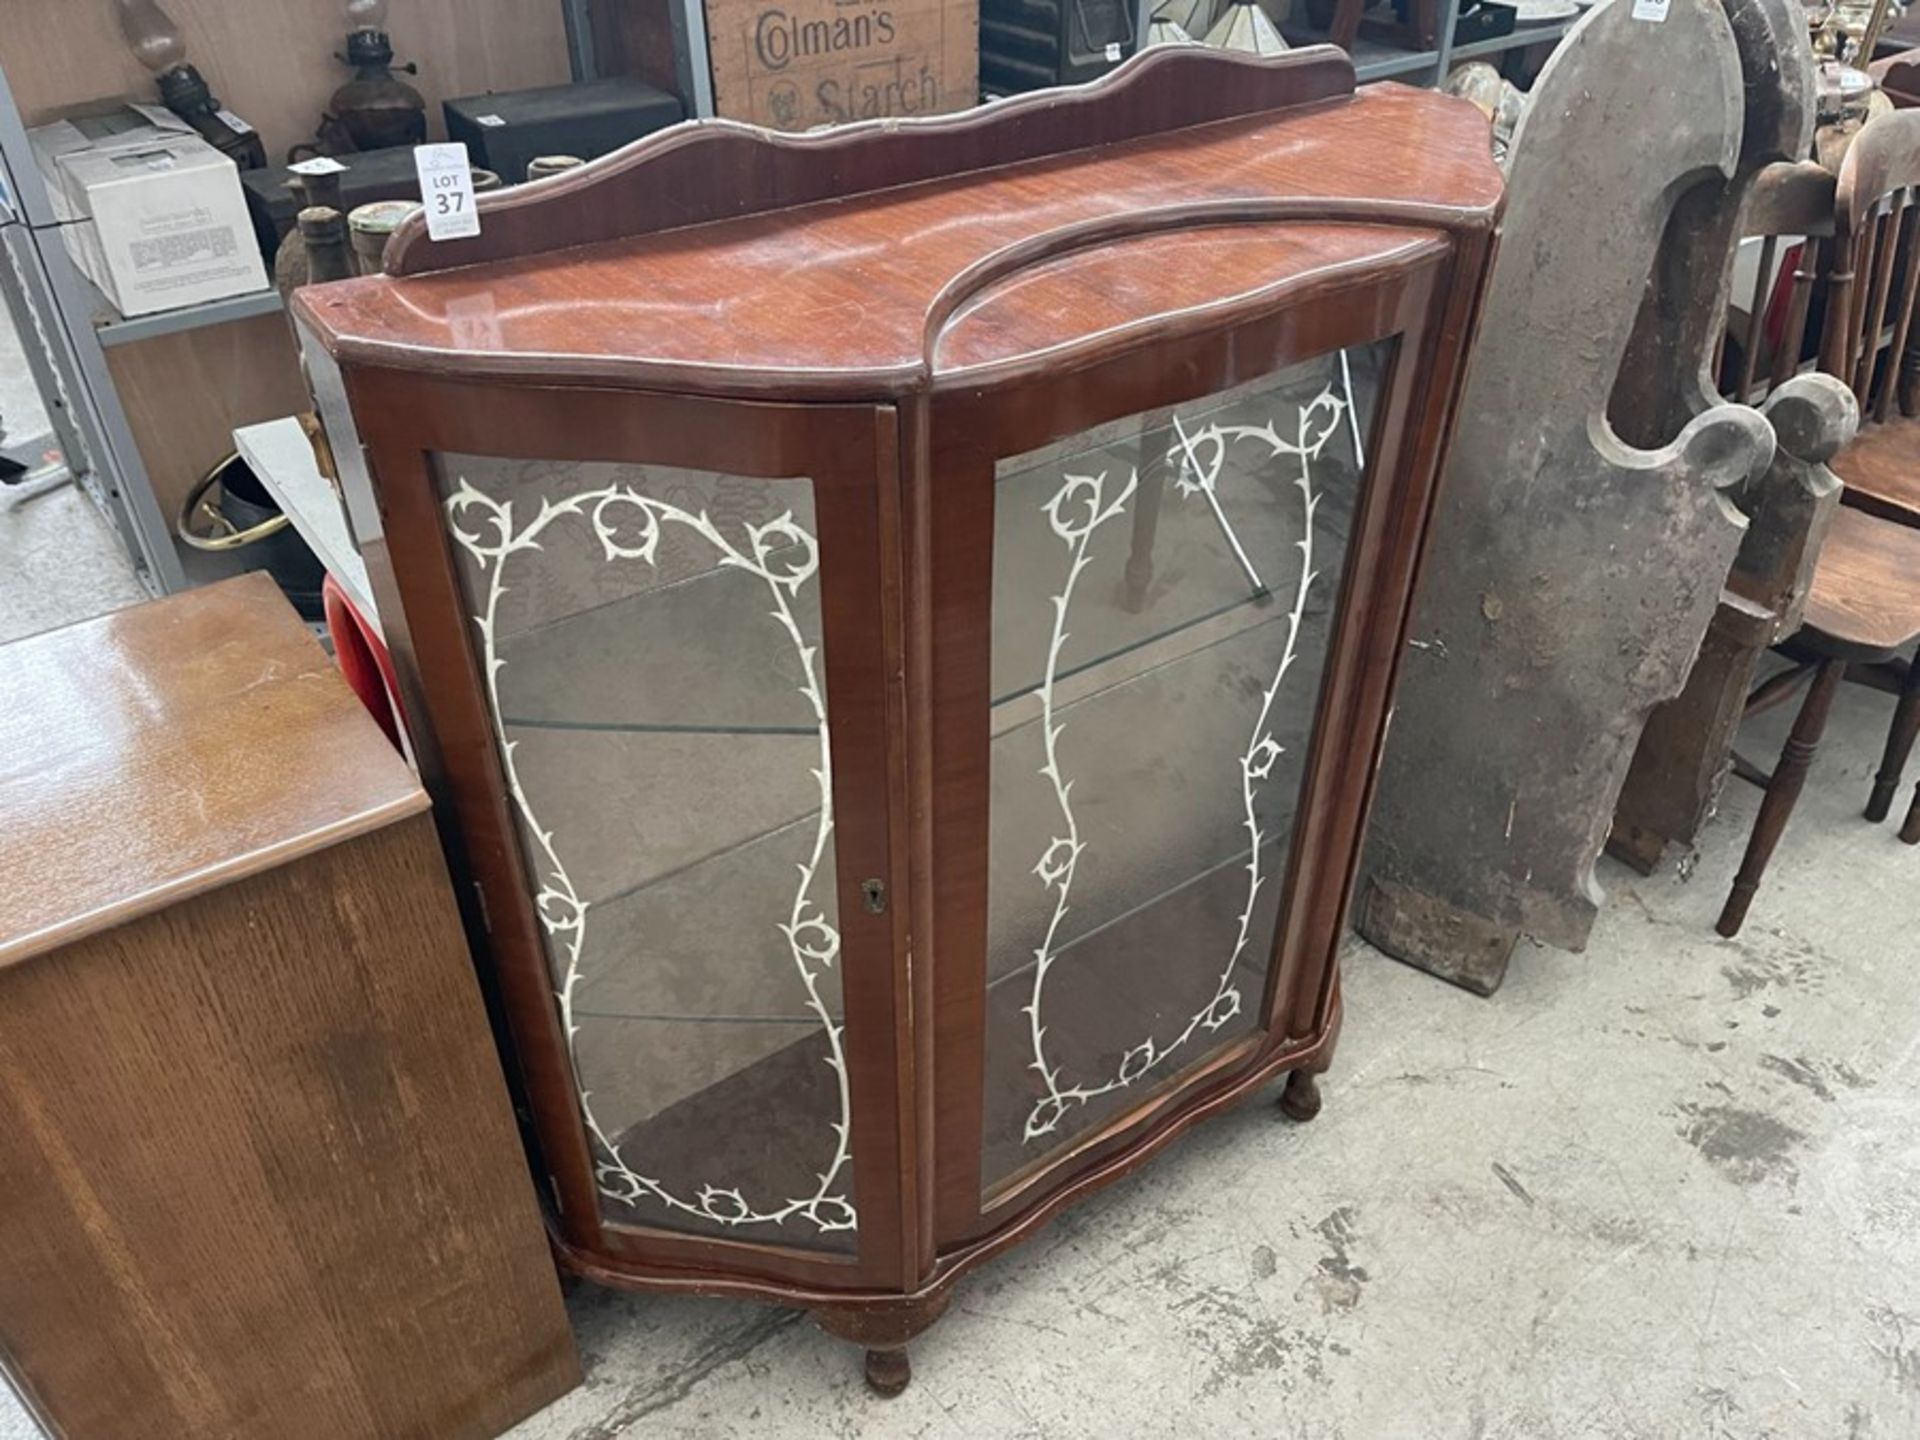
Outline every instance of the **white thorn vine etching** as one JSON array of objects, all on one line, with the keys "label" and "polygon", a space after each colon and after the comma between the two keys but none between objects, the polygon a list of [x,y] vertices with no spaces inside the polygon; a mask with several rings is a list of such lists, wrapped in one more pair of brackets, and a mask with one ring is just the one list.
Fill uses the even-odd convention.
[{"label": "white thorn vine etching", "polygon": [[767,1207],[750,1202],[738,1187],[705,1183],[688,1198],[633,1167],[596,1116],[589,1090],[578,1094],[583,1118],[601,1153],[595,1162],[599,1189],[609,1198],[635,1205],[648,1196],[670,1209],[731,1227],[782,1223],[799,1216],[822,1232],[856,1230],[857,1214],[840,1181],[850,1162],[850,1098],[843,1025],[833,1019],[820,993],[821,979],[837,965],[841,938],[811,893],[833,829],[829,731],[815,648],[804,641],[791,600],[819,568],[817,541],[788,514],[745,528],[746,550],[727,539],[703,511],[696,514],[623,485],[612,485],[557,501],[543,498],[534,518],[516,530],[511,501],[497,501],[462,480],[445,504],[450,532],[480,567],[488,582],[484,612],[473,619],[481,635],[489,703],[507,787],[538,852],[536,909],[552,943],[560,949],[562,977],[556,996],[577,1075],[575,995],[582,976],[589,903],[579,896],[557,851],[553,831],[543,828],[517,774],[512,742],[500,719],[499,677],[506,663],[498,652],[496,622],[508,556],[539,548],[542,532],[566,515],[587,517],[608,561],[637,559],[652,566],[664,524],[676,524],[698,534],[718,551],[720,567],[745,570],[767,584],[773,607],[769,614],[793,644],[802,675],[799,690],[811,707],[817,728],[819,817],[808,859],[797,866],[799,878],[790,909],[778,926],[806,995],[806,1003],[825,1035],[838,1090],[839,1119],[831,1125],[835,1148],[812,1193]]},{"label": "white thorn vine etching", "polygon": [[1136,472],[1112,501],[1105,500],[1105,476],[1070,475],[1043,508],[1054,532],[1069,549],[1069,564],[1060,592],[1052,598],[1052,634],[1040,691],[1044,762],[1038,773],[1051,784],[1065,834],[1051,838],[1033,870],[1055,902],[1036,954],[1032,988],[1027,1006],[1034,1069],[1045,1088],[1027,1116],[1024,1138],[1028,1143],[1055,1130],[1070,1110],[1133,1084],[1184,1048],[1200,1031],[1218,1031],[1240,1013],[1243,999],[1232,977],[1247,948],[1258,897],[1268,878],[1261,872],[1262,850],[1270,838],[1261,830],[1255,803],[1283,750],[1268,728],[1274,702],[1295,660],[1307,601],[1317,575],[1313,568],[1313,522],[1319,499],[1313,488],[1311,468],[1352,404],[1327,388],[1299,411],[1295,440],[1282,439],[1272,421],[1264,426],[1210,424],[1190,434],[1176,421],[1178,443],[1167,459],[1179,466],[1175,485],[1181,495],[1205,498],[1245,570],[1254,572],[1217,499],[1218,480],[1231,444],[1243,441],[1264,445],[1273,456],[1296,456],[1303,525],[1300,569],[1280,660],[1262,696],[1245,752],[1237,759],[1248,847],[1245,898],[1234,942],[1222,965],[1213,993],[1170,1040],[1150,1035],[1123,1052],[1111,1073],[1101,1079],[1071,1084],[1061,1065],[1048,1057],[1043,1009],[1046,979],[1059,957],[1056,940],[1069,909],[1073,879],[1085,849],[1071,805],[1072,780],[1063,777],[1058,746],[1065,724],[1055,716],[1054,691],[1075,585],[1090,562],[1089,543],[1096,529],[1122,514],[1138,483]]}]

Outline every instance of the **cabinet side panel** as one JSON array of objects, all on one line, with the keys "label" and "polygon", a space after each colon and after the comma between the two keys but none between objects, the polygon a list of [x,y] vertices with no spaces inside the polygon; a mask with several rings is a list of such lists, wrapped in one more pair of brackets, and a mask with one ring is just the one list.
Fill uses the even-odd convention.
[{"label": "cabinet side panel", "polygon": [[579,1368],[429,819],[423,815],[0,974],[0,1266],[0,1349],[60,1431],[87,1436],[491,1436],[576,1385]]}]

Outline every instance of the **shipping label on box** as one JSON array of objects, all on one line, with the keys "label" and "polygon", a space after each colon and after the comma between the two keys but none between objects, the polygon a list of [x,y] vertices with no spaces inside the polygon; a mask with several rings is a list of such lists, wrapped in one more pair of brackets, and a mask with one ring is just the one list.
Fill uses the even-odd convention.
[{"label": "shipping label on box", "polygon": [[787,131],[882,117],[937,114],[972,107],[978,100],[978,0],[707,0],[707,20],[717,114]]}]

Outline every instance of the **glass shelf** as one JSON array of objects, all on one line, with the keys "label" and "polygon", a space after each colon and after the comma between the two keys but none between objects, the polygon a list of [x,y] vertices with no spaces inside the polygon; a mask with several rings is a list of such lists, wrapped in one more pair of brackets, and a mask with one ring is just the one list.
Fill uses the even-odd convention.
[{"label": "glass shelf", "polygon": [[[1285,504],[1247,506],[1230,527],[1208,506],[1201,523],[1161,523],[1161,516],[1194,503],[1179,496],[1185,461],[1182,431],[1190,441],[1216,418],[1231,418],[1222,405],[1182,407],[1178,427],[1162,413],[1090,433],[1070,455],[1056,447],[1025,458],[1021,471],[1004,474],[995,488],[995,562],[1009,573],[1057,571],[1060,543],[1048,525],[1034,523],[1058,488],[1063,464],[1119,486],[1133,476],[1138,483],[1122,533],[1088,550],[1085,568],[1076,581],[1072,622],[1054,668],[1054,684],[1068,694],[1083,694],[1091,686],[1117,683],[1247,628],[1272,622],[1290,609],[1281,566],[1242,561],[1241,556],[1278,555],[1297,538],[1297,518]],[[1018,608],[1001,606],[994,614],[993,677],[996,731],[1005,728],[1010,714],[1038,714],[1036,700],[1047,666],[1050,631]],[[1271,498],[1292,483],[1243,448],[1225,455],[1217,483],[1222,493],[1255,490]],[[1352,496],[1342,493],[1323,498],[1321,516],[1345,530]],[[1323,614],[1331,601],[1324,589],[1308,594],[1308,611]]]},{"label": "glass shelf", "polygon": [[[822,1155],[832,1154],[833,1138],[822,1122],[838,1110],[839,1099],[827,1041],[817,1025],[780,1026],[713,1020],[699,1025],[636,1019],[597,1020],[577,1049],[581,1084],[596,1097],[670,1084],[673,1097],[659,1110],[617,1132],[618,1151],[651,1177],[672,1177],[675,1190],[697,1199],[705,1187],[736,1192],[746,1204],[776,1209],[792,1197],[807,1197],[819,1186]],[[799,1218],[741,1229],[722,1219],[680,1214],[664,1217],[671,1228],[733,1238],[777,1234],[782,1243],[846,1254],[855,1248],[856,1232],[851,1228],[819,1229]],[[632,1199],[604,1198],[604,1217],[612,1224],[658,1226],[664,1221],[658,1198],[644,1193]],[[718,1200],[714,1207],[723,1215],[731,1212],[732,1200]],[[835,1190],[851,1197],[851,1174]]]},{"label": "glass shelf", "polygon": [[[509,726],[524,729],[676,732],[727,735],[814,735],[818,724],[800,687],[801,673],[794,645],[783,627],[769,621],[766,585],[744,570],[717,567],[677,581],[642,589],[502,638],[501,711]],[[816,612],[807,613],[801,634],[816,651],[821,642]]]},{"label": "glass shelf", "polygon": [[[1083,843],[1101,858],[1077,873],[1070,908],[1053,939],[1057,955],[1121,922],[1123,915],[1248,854],[1238,758],[1247,748],[1251,712],[1233,700],[1262,691],[1286,639],[1287,616],[1272,607],[1263,622],[1214,641],[1196,643],[1179,658],[1089,689],[1082,699],[1054,705],[1061,746],[1087,762],[1075,770],[1074,817]],[[1038,717],[995,736],[992,752],[995,830],[1009,836],[1050,835],[1059,822],[1059,806],[1051,785],[1024,783],[1045,765],[1045,721]],[[1032,880],[1033,855],[1010,843],[994,861],[990,881],[995,898],[989,935],[990,979],[1033,970],[1033,935],[1044,928],[1054,905],[1048,890]],[[1314,680],[1305,672],[1267,729],[1288,755],[1304,754],[1309,737]],[[1282,833],[1291,826],[1294,795],[1282,785],[1262,804],[1262,827]],[[1331,617],[1325,609],[1304,623],[1298,646],[1307,655],[1325,648]],[[1189,766],[1181,762],[1195,755],[1222,757],[1224,764]],[[1210,823],[1224,814],[1236,823]]]}]

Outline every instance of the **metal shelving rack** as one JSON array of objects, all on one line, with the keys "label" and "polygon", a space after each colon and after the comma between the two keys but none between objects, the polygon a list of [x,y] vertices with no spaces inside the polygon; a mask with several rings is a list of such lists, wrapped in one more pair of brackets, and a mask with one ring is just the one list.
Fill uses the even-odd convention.
[{"label": "metal shelving rack", "polygon": [[[47,399],[76,475],[115,523],[147,586],[159,595],[183,588],[189,580],[153,490],[106,362],[107,348],[278,311],[282,300],[272,289],[138,318],[126,319],[72,263],[28,147],[24,128],[4,73],[0,73],[0,189],[15,198],[10,207],[0,198],[0,251],[10,263],[0,269],[0,281],[13,308],[30,319],[45,344],[45,370],[58,390]],[[1433,50],[1407,50],[1362,36],[1352,49],[1359,81],[1393,80],[1435,85],[1459,62],[1561,39],[1575,22],[1521,28],[1509,35],[1457,46],[1452,41],[1459,0],[1446,0],[1439,45]],[[677,67],[690,116],[703,119],[714,114],[703,0],[671,0]],[[598,77],[588,0],[559,0],[566,25],[572,73],[577,81]],[[1156,0],[1137,0],[1137,34],[1145,34]],[[1289,26],[1290,41],[1313,43],[1312,30]]]},{"label": "metal shelving rack", "polygon": [[1549,24],[1518,28],[1510,34],[1447,47],[1447,67],[1470,60],[1487,59],[1518,49],[1549,43],[1558,43],[1578,21],[1571,19]]},{"label": "metal shelving rack", "polygon": [[[0,73],[0,183],[12,199],[10,224],[0,224],[7,264],[0,277],[15,315],[32,323],[22,343],[42,345],[39,375],[49,415],[68,452],[68,466],[116,527],[144,583],[156,595],[183,589],[187,579],[107,365],[101,330],[94,323],[107,301],[72,263],[52,205],[31,155],[21,117],[4,75]],[[194,309],[170,314],[184,317],[183,326],[203,323]]]},{"label": "metal shelving rack", "polygon": [[90,315],[100,345],[109,348],[172,333],[233,322],[280,311],[284,305],[277,290],[269,289],[242,294],[176,310],[165,311],[134,318],[122,317],[107,297],[83,275],[79,279],[91,303]]}]

